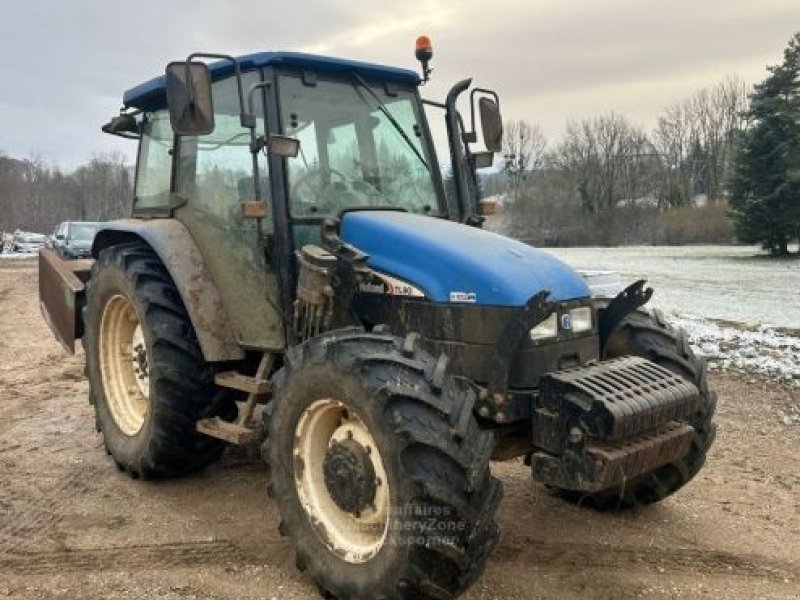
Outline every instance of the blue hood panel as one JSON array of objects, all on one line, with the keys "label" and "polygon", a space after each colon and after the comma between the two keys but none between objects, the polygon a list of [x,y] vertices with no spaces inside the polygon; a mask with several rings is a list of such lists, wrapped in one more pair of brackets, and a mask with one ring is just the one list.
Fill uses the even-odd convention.
[{"label": "blue hood panel", "polygon": [[343,215],[340,238],[369,255],[368,264],[371,268],[402,279],[422,289],[429,299],[437,302],[466,301],[485,306],[523,307],[533,295],[545,289],[551,291],[550,300],[559,301],[589,297],[591,292],[582,277],[571,268],[550,254],[522,243],[484,230],[437,218],[392,211],[358,211]]}]

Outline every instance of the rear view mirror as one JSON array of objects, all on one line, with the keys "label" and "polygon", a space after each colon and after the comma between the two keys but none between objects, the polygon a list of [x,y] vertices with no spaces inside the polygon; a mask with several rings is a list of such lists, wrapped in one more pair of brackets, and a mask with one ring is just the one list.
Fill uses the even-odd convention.
[{"label": "rear view mirror", "polygon": [[112,117],[110,121],[101,127],[102,132],[125,137],[138,137],[139,133],[139,126],[134,116],[130,114],[122,114]]},{"label": "rear view mirror", "polygon": [[65,235],[61,234],[57,234],[55,237],[56,240],[63,240],[65,239]]},{"label": "rear view mirror", "polygon": [[200,62],[171,62],[166,69],[166,92],[172,130],[178,135],[188,135],[193,136],[210,134],[214,129],[214,116],[211,87],[211,79],[207,64]]},{"label": "rear view mirror", "polygon": [[492,152],[500,152],[502,149],[503,128],[502,119],[497,103],[493,100],[486,97],[481,97],[478,102],[483,136],[486,149]]}]

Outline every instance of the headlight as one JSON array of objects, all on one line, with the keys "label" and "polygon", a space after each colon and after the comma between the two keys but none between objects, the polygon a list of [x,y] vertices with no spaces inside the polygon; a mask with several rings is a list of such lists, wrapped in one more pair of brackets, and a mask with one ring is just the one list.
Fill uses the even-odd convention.
[{"label": "headlight", "polygon": [[530,339],[534,341],[539,341],[545,339],[557,337],[558,327],[558,321],[557,314],[553,313],[544,321],[540,323],[532,329],[530,331]]},{"label": "headlight", "polygon": [[579,333],[589,331],[592,329],[592,314],[591,307],[587,306],[578,308],[570,310],[572,329],[573,333]]}]

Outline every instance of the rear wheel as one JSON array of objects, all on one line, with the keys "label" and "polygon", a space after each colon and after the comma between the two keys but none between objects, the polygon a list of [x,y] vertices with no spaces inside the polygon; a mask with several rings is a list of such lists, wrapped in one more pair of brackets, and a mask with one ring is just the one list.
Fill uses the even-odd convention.
[{"label": "rear wheel", "polygon": [[404,340],[387,335],[349,330],[327,333],[287,353],[284,368],[275,376],[275,397],[265,414],[268,432],[263,451],[270,468],[268,492],[281,509],[281,533],[293,538],[299,569],[308,571],[322,591],[337,598],[372,600],[396,598],[443,599],[456,597],[479,576],[500,534],[493,517],[501,496],[501,484],[488,472],[493,436],[479,428],[471,410],[475,399],[470,390],[445,373],[446,359],[435,360],[414,346],[414,335]]},{"label": "rear wheel", "polygon": [[103,436],[106,449],[120,467],[135,477],[153,478],[179,475],[198,470],[217,459],[224,449],[224,442],[195,433],[196,420],[209,416],[234,417],[236,413],[235,394],[213,385],[213,367],[204,362],[192,325],[175,285],[157,255],[143,242],[110,247],[100,253],[87,286],[86,333],[84,337],[91,401],[95,408],[97,427]]},{"label": "rear wheel", "polygon": [[[705,463],[707,453],[715,438],[716,426],[712,421],[716,407],[717,395],[708,385],[705,362],[692,354],[685,331],[671,327],[660,311],[636,310],[625,317],[610,336],[603,356],[603,360],[629,355],[644,357],[674,372],[695,384],[699,389],[702,401],[699,410],[687,421],[695,430],[694,438],[687,454],[681,460],[667,464],[626,481],[624,485],[590,494],[568,491],[561,492],[569,500],[590,505],[600,509],[617,509],[649,504],[660,501],[678,490],[691,480]],[[601,315],[608,302],[602,301],[596,306]]]}]

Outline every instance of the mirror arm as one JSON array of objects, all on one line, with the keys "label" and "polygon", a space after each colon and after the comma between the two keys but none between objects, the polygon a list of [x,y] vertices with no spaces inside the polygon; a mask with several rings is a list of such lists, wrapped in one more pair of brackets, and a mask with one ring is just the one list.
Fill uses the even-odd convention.
[{"label": "mirror arm", "polygon": [[240,112],[240,121],[243,127],[250,127],[249,123],[252,119],[252,115],[245,112],[245,99],[243,90],[242,75],[240,64],[233,56],[221,54],[197,52],[190,54],[187,60],[187,71],[190,63],[196,58],[208,58],[228,61],[233,64],[237,83]]},{"label": "mirror arm", "polygon": [[465,153],[465,147],[462,141],[461,132],[461,119],[456,107],[456,103],[460,94],[470,87],[471,79],[465,79],[455,84],[448,92],[445,103],[445,115],[451,158],[451,164],[460,214],[460,220],[464,223],[472,212],[469,200],[469,187],[464,170],[466,158]]},{"label": "mirror arm", "polygon": [[[268,265],[270,262],[267,237],[264,230],[263,221],[267,214],[266,207],[262,205],[261,190],[261,181],[258,164],[258,152],[266,145],[268,137],[268,125],[266,115],[266,107],[263,97],[263,90],[270,86],[270,82],[259,82],[252,85],[247,93],[247,104],[248,114],[244,110],[244,96],[242,90],[242,82],[238,62],[234,61],[237,69],[237,83],[239,88],[240,108],[241,112],[240,119],[242,126],[248,128],[250,132],[250,146],[252,165],[252,174],[254,198],[256,205],[264,209],[256,214],[264,216],[256,216],[258,242],[260,247],[264,249],[264,256]],[[262,90],[262,103],[264,115],[264,136],[260,139],[256,132],[257,119],[255,115],[254,104],[254,95],[257,90]]]},{"label": "mirror arm", "polygon": [[254,199],[261,202],[261,192],[260,177],[258,167],[258,153],[266,144],[268,138],[267,123],[267,118],[264,119],[264,126],[265,130],[263,139],[259,140],[255,131],[257,122],[254,109],[254,93],[258,90],[263,90],[270,86],[270,82],[259,82],[252,85],[249,90],[247,97],[248,107],[248,124],[243,123],[245,114],[242,106],[242,112],[243,126],[248,127],[250,131],[250,148],[252,159],[252,166],[254,186]]},{"label": "mirror arm", "polygon": [[446,109],[446,104],[426,99],[423,98],[421,101],[423,105],[426,105],[436,107],[442,109]]},{"label": "mirror arm", "polygon": [[[467,184],[467,198],[470,210],[468,214],[470,216],[478,214],[479,199],[479,189],[476,158],[469,147],[469,143],[474,143],[475,140],[470,141],[465,133],[464,140],[464,145],[463,145],[466,161],[469,167],[467,175],[470,178]],[[462,130],[466,129],[465,128],[462,116],[458,113],[459,122]],[[468,217],[465,222],[469,221]]]}]

